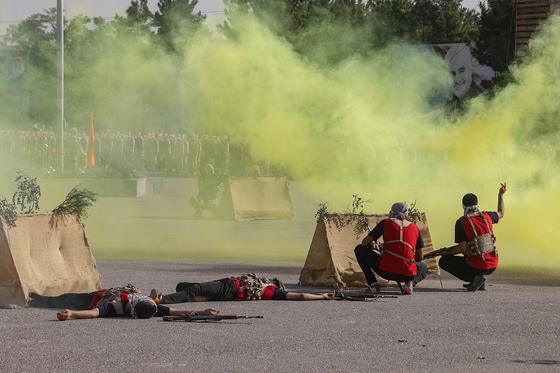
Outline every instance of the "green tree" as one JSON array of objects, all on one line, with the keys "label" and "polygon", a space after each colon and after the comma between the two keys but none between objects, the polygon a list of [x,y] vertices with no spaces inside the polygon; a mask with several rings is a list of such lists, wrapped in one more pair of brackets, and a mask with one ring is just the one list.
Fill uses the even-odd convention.
[{"label": "green tree", "polygon": [[280,1],[268,0],[223,0],[226,7],[226,14],[229,19],[219,29],[228,36],[233,36],[231,15],[235,12],[248,13],[252,14],[264,23],[277,34],[283,37],[288,37],[306,31],[308,27],[326,22],[356,24],[363,23],[366,18],[365,7],[362,0],[284,0]]},{"label": "green tree", "polygon": [[413,35],[412,33],[413,40],[417,40],[417,44],[431,44],[438,39],[437,33],[438,33],[437,27],[439,15],[439,7],[435,4],[433,0],[417,0],[414,5],[412,11],[412,17],[414,21]]},{"label": "green tree", "polygon": [[312,12],[313,7],[309,1],[303,0],[293,0],[291,1],[286,1],[286,12],[291,15],[288,25],[288,29],[292,32],[296,33],[301,30],[306,28],[309,22]]},{"label": "green tree", "polygon": [[152,25],[157,28],[157,34],[161,42],[168,51],[181,52],[182,49],[181,44],[188,42],[193,36],[203,28],[203,24],[206,18],[200,11],[194,14],[194,7],[198,4],[198,0],[160,0],[158,3],[159,10],[154,13]]},{"label": "green tree", "polygon": [[142,0],[138,1],[136,0],[132,0],[130,6],[126,9],[127,20],[130,22],[131,26],[141,25],[145,28],[149,28],[150,25],[153,20],[153,13],[149,9],[148,4],[148,0]]},{"label": "green tree", "polygon": [[433,0],[439,10],[434,28],[436,32],[434,36],[435,40],[430,41],[434,44],[449,43],[466,43],[476,41],[478,34],[478,26],[477,28],[478,14],[473,10],[461,6],[461,0]]},{"label": "green tree", "polygon": [[225,7],[225,14],[228,19],[221,24],[217,25],[217,29],[226,37],[232,39],[236,39],[238,35],[235,28],[236,22],[245,22],[238,17],[238,15],[250,14],[270,29],[274,33],[282,37],[286,36],[290,28],[296,29],[302,27],[307,15],[307,0],[298,1],[298,0],[293,1],[293,10],[299,12],[300,24],[290,25],[287,15],[286,6],[287,1],[253,0],[223,0]]},{"label": "green tree", "polygon": [[479,38],[473,50],[473,54],[480,63],[491,66],[498,75],[494,82],[498,87],[502,86],[512,79],[509,70],[509,66],[514,61],[515,55],[515,27],[516,17],[514,0],[489,0],[486,4],[481,2],[480,5],[481,10],[479,24],[480,33]]},{"label": "green tree", "polygon": [[475,11],[461,6],[461,0],[368,0],[367,9],[375,17],[384,23],[388,34],[394,38],[398,38],[400,43],[415,44],[435,44],[471,42],[475,41],[478,33],[477,23],[478,15]]},{"label": "green tree", "polygon": [[[287,39],[292,42],[295,48],[301,55],[319,65],[324,67],[336,65],[350,58],[358,56],[363,57],[369,56],[374,50],[384,47],[392,39],[386,37],[386,33],[382,30],[381,23],[373,16],[368,11],[365,4],[360,0],[328,1],[322,0],[308,2],[305,22],[299,22],[304,26],[288,35]],[[289,15],[290,20],[300,20],[294,17],[295,12]]]},{"label": "green tree", "polygon": [[217,27],[227,38],[236,38],[236,13],[250,14],[264,24],[276,35],[290,42],[298,53],[320,65],[326,66],[336,64],[350,56],[371,51],[371,44],[370,39],[375,33],[370,31],[368,23],[373,24],[368,17],[365,5],[362,0],[284,0],[280,1],[268,0],[225,0],[227,21]]},{"label": "green tree", "polygon": [[[101,16],[93,19],[79,14],[65,25],[65,119],[70,127],[84,128],[84,123],[89,123],[90,112],[96,112],[96,128],[145,132],[149,127],[152,132],[157,122],[159,131],[167,131],[170,125],[175,130],[183,124],[181,109],[185,102],[180,90],[181,77],[177,69],[177,53],[166,54],[151,28],[152,19],[145,0],[133,0],[125,18],[115,14],[114,21],[105,21]],[[43,14],[35,14],[19,24],[8,28],[8,32],[1,40],[0,48],[30,50],[30,98],[29,113],[22,115],[32,123],[46,124],[47,129],[54,124],[57,114],[57,56],[56,33],[56,8],[50,8]],[[2,116],[3,120],[15,121],[14,117]]]},{"label": "green tree", "polygon": [[[149,9],[148,4],[148,0],[131,0],[131,4],[126,11],[126,17],[122,17],[117,14],[115,16],[115,20],[122,28],[126,29],[130,32],[141,34],[151,33],[151,29],[154,15]],[[103,25],[101,24],[95,23],[98,28]],[[102,18],[99,20],[105,22]]]},{"label": "green tree", "polygon": [[8,26],[6,33],[0,40],[0,49],[20,49],[29,51],[29,85],[30,103],[27,115],[30,121],[51,124],[56,120],[57,106],[56,102],[57,94],[57,38],[56,34],[57,16],[56,8],[45,9],[45,14],[34,14],[18,24]]},{"label": "green tree", "polygon": [[412,12],[414,5],[413,0],[368,0],[367,7],[368,11],[376,18],[384,23],[384,27],[388,29],[391,39],[396,38],[411,38],[413,27],[412,23],[413,21]]},{"label": "green tree", "polygon": [[[73,126],[78,126],[82,123],[87,123],[90,112],[95,112],[96,126],[100,130],[111,129],[112,132],[151,132],[155,130],[162,132],[170,131],[172,125],[176,131],[180,118],[183,100],[178,87],[180,83],[177,69],[177,53],[167,53],[148,25],[151,23],[150,13],[146,11],[145,4],[132,2],[125,17],[116,16],[113,21],[107,22],[99,18],[93,20],[95,28],[90,26],[89,38],[80,39],[81,43],[73,43],[67,53],[67,101],[73,104],[67,106],[66,119]],[[73,33],[69,33],[68,38],[73,38]]]},{"label": "green tree", "polygon": [[[92,82],[91,72],[98,52],[97,45],[98,34],[94,31],[90,30],[88,26],[92,21],[88,16],[78,15],[68,22],[65,32],[65,37],[66,41],[65,46],[64,70],[65,76],[65,117],[67,121],[71,123],[75,122],[76,115],[79,115],[83,109],[84,103],[90,103],[95,101],[95,96],[92,91]],[[86,111],[91,113],[91,109]]]}]

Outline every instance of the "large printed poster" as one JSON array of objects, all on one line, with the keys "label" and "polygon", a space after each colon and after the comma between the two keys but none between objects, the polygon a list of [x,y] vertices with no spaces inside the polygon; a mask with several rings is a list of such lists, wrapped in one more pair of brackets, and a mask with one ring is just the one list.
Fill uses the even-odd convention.
[{"label": "large printed poster", "polygon": [[490,66],[480,64],[476,58],[471,53],[470,45],[465,43],[457,44],[441,44],[429,45],[433,51],[444,59],[445,65],[452,78],[452,89],[453,93],[446,102],[446,106],[455,109],[459,109],[463,102],[482,93],[487,93],[482,83],[483,80],[491,80],[495,77],[495,73]]},{"label": "large printed poster", "polygon": [[29,55],[28,51],[18,50],[0,50],[0,111],[10,111],[27,112],[29,105],[29,77],[28,73],[29,65]]},{"label": "large printed poster", "polygon": [[[429,81],[425,80],[418,81],[418,85],[424,92],[430,107],[437,108],[460,109],[464,102],[473,97],[486,92],[482,80],[492,80],[496,74],[490,66],[480,64],[471,52],[471,46],[466,43],[440,44],[393,47],[394,72],[402,75],[403,71],[402,61],[407,61],[406,55],[413,52],[417,56],[424,56],[439,66],[443,65],[450,75],[441,81]],[[409,74],[414,74],[409,70]]]}]

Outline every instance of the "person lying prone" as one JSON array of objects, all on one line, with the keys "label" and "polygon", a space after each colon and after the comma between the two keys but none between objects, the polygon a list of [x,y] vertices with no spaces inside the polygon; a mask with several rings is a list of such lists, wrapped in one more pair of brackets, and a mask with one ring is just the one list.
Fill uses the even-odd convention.
[{"label": "person lying prone", "polygon": [[268,279],[264,277],[259,277],[253,274],[248,274],[252,277],[243,276],[235,278],[233,277],[206,282],[198,283],[182,282],[177,284],[175,293],[168,294],[164,295],[153,288],[149,296],[158,304],[169,304],[190,302],[213,301],[265,300],[300,300],[304,301],[317,300],[329,300],[334,298],[334,292],[320,293],[316,294],[312,293],[303,293],[287,291],[281,281],[277,279]]}]

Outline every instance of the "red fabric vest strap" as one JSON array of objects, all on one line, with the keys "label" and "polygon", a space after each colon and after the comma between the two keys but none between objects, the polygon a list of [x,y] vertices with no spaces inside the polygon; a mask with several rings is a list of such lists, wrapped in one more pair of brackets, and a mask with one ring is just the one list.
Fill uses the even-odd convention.
[{"label": "red fabric vest strap", "polygon": [[493,228],[491,224],[488,223],[492,221],[490,217],[486,212],[482,212],[479,214],[470,216],[469,218],[465,217],[461,217],[461,223],[466,233],[468,242],[472,241],[476,236],[481,235],[487,233],[493,233]]},{"label": "red fabric vest strap", "polygon": [[[385,245],[392,243],[401,243],[406,245],[410,247],[413,251],[415,250],[413,246],[407,242],[402,239],[404,239],[404,235],[403,228],[404,223],[401,219],[396,222],[392,220],[399,228],[399,238],[400,239],[396,240],[385,241]],[[402,256],[386,248],[385,252],[396,257],[407,261],[413,263],[415,262],[415,260]]]},{"label": "red fabric vest strap", "polygon": [[417,272],[414,253],[414,247],[420,234],[417,226],[411,223],[405,227],[403,221],[399,219],[397,223],[391,219],[385,219],[383,237],[386,244],[386,251],[393,253],[380,258],[380,264],[379,268],[387,272],[397,274],[408,276],[414,276]]}]

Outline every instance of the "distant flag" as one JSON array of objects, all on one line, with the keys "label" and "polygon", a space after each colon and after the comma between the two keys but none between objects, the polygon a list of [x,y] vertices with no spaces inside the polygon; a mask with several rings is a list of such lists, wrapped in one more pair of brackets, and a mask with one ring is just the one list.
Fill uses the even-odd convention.
[{"label": "distant flag", "polygon": [[86,168],[88,168],[95,165],[95,158],[94,143],[95,139],[93,123],[93,111],[91,114],[91,119],[89,135],[87,149],[87,161]]}]

